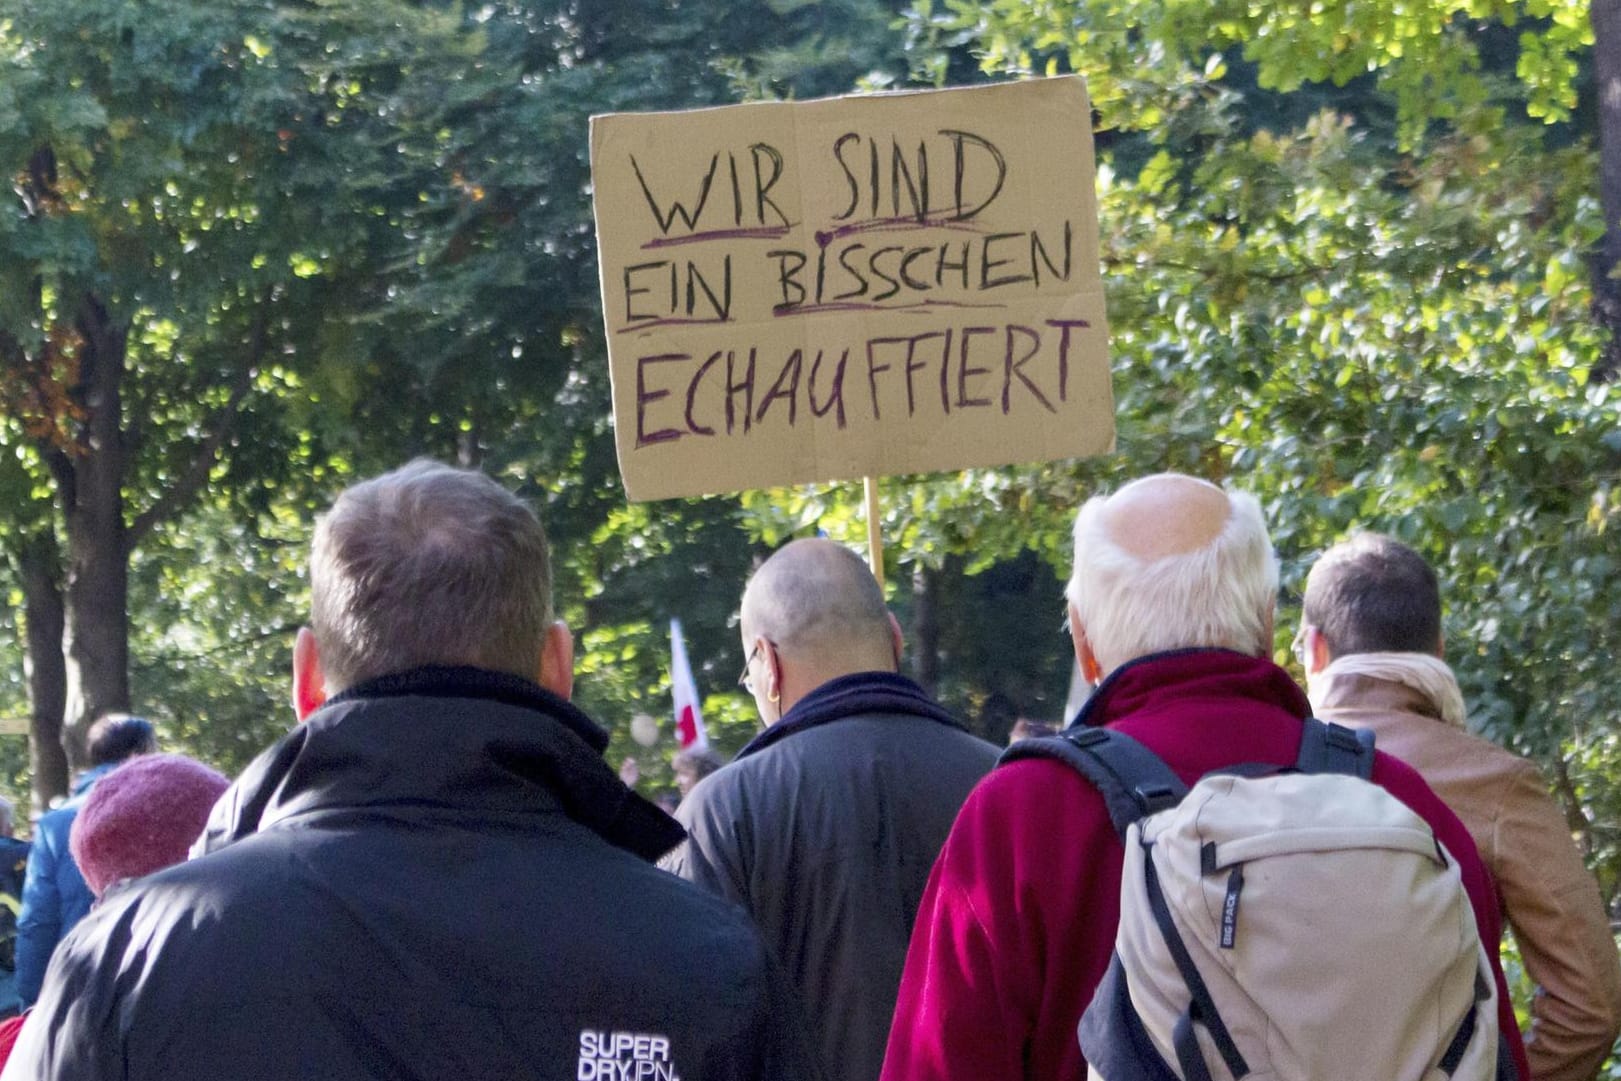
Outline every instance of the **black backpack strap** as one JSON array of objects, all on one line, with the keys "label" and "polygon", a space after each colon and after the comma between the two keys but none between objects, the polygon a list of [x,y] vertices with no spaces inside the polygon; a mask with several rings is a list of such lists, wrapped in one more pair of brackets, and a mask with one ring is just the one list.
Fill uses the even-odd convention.
[{"label": "black backpack strap", "polygon": [[1055,758],[1070,764],[1102,794],[1115,831],[1123,838],[1128,827],[1141,818],[1179,803],[1188,789],[1167,765],[1142,743],[1123,733],[1107,728],[1075,727],[1054,736],[1017,741],[1002,754],[998,764],[1030,758]]},{"label": "black backpack strap", "polygon": [[[1480,1009],[1490,996],[1489,982],[1491,978],[1487,973],[1476,971],[1476,999],[1461,1022],[1437,1067],[1446,1077],[1453,1078],[1475,1035],[1479,1022]],[[1518,1069],[1507,1041],[1499,1039],[1495,1076],[1497,1081],[1520,1081]]]},{"label": "black backpack strap", "polygon": [[1202,1024],[1210,1034],[1232,1077],[1244,1078],[1250,1069],[1219,1012],[1211,993],[1178,930],[1158,878],[1152,855],[1145,851],[1144,864],[1145,885],[1151,909],[1164,941],[1189,992],[1190,1000],[1188,1008],[1176,1023],[1173,1033],[1173,1043],[1185,1081],[1211,1081],[1211,1075],[1193,1029],[1195,1023]]},{"label": "black backpack strap", "polygon": [[1370,729],[1363,728],[1353,729],[1307,716],[1295,768],[1304,773],[1333,773],[1355,776],[1365,780],[1371,780],[1375,758],[1375,733]]}]

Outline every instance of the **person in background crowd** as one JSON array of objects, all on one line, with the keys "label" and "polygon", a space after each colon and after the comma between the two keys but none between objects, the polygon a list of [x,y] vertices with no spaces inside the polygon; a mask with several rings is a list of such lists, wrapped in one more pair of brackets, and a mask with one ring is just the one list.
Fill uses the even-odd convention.
[{"label": "person in background crowd", "polygon": [[1025,739],[1040,738],[1055,735],[1058,730],[1055,726],[1042,722],[1020,717],[1016,720],[1011,729],[1008,741],[1009,745]]},{"label": "person in background crowd", "polygon": [[978,720],[978,732],[989,741],[1000,744],[1012,741],[1014,729],[1019,719],[1019,709],[1013,700],[1003,692],[996,691],[987,696],[980,710]]},{"label": "person in background crowd", "polygon": [[88,732],[87,750],[90,766],[79,778],[71,798],[62,806],[43,815],[36,825],[25,879],[16,946],[16,988],[23,1006],[32,1006],[39,994],[46,968],[57,944],[90,909],[93,897],[68,849],[71,827],[80,807],[97,782],[125,760],[158,749],[154,727],[145,719],[124,714],[109,714],[96,721]]},{"label": "person in background crowd", "polygon": [[876,1081],[912,921],[931,865],[966,793],[995,764],[997,749],[965,732],[958,721],[900,673],[902,636],[873,575],[853,552],[825,539],[792,542],[768,559],[748,584],[741,606],[742,647],[747,661],[740,681],[753,696],[766,727],[732,762],[695,785],[676,813],[690,837],[665,865],[751,912],[800,992],[820,1043],[823,1067],[832,1081]]},{"label": "person in background crowd", "polygon": [[[230,784],[222,774],[184,755],[148,754],[132,759],[105,776],[87,796],[70,830],[69,848],[97,904],[111,888],[182,861],[205,825],[212,806]],[[26,1015],[0,1023],[0,1067],[9,1060]]]},{"label": "person in background crowd", "polygon": [[193,843],[200,837],[214,804],[230,785],[226,776],[195,760],[180,754],[149,754],[132,760],[114,770],[89,794],[70,832],[70,850],[98,904],[111,889],[184,861]]},{"label": "person in background crowd", "polygon": [[11,800],[0,797],[0,839],[15,839],[15,829],[16,825],[15,806]]},{"label": "person in background crowd", "polygon": [[[884,1081],[1081,1081],[1088,1073],[1076,1027],[1108,965],[1115,944],[1124,851],[1098,791],[1069,765],[1046,757],[1013,762],[986,777],[965,803],[930,879],[908,954],[884,1067]],[[1209,771],[1242,763],[1295,764],[1309,704],[1291,677],[1271,660],[1278,571],[1259,505],[1254,499],[1184,475],[1163,474],[1132,482],[1113,495],[1089,500],[1077,515],[1067,613],[1079,665],[1095,689],[1074,723],[1116,728],[1146,745],[1190,785]],[[1466,829],[1410,768],[1381,752],[1372,778],[1428,822],[1460,868],[1498,984],[1502,1036],[1524,1077],[1524,1056],[1498,959],[1500,924],[1490,881]]]},{"label": "person in background crowd", "polygon": [[634,788],[640,783],[641,775],[639,763],[635,758],[626,756],[621,762],[618,772],[619,780],[628,788]]},{"label": "person in background crowd", "polygon": [[418,461],[346,490],[317,524],[311,558],[312,625],[297,634],[292,685],[298,728],[254,761],[219,801],[193,859],[114,892],[63,946],[2,1078],[74,1081],[273,1081],[297,1076],[343,1081],[566,1077],[583,1081],[653,1078],[718,1081],[815,1077],[793,1003],[758,934],[740,912],[651,865],[683,836],[673,820],[624,786],[603,757],[609,737],[567,700],[573,686],[571,634],[552,614],[548,545],[533,511],[487,476]]},{"label": "person in background crowd", "polygon": [[1377,746],[1413,766],[1468,827],[1495,881],[1504,916],[1512,927],[1526,973],[1539,988],[1531,1001],[1531,1023],[1526,1046],[1533,1081],[1588,1081],[1596,1075],[1621,1028],[1621,966],[1596,881],[1584,866],[1565,821],[1534,764],[1466,731],[1465,705],[1454,675],[1444,661],[1439,582],[1421,555],[1390,537],[1365,532],[1331,548],[1314,565],[1309,574],[1297,647],[1308,679],[1308,692],[1319,718],[1375,731]]},{"label": "person in background crowd", "polygon": [[15,806],[10,800],[0,798],[0,1019],[21,1012],[23,1005],[16,991],[15,962],[17,922],[30,847],[29,843],[15,838]]},{"label": "person in background crowd", "polygon": [[694,748],[678,752],[672,759],[672,769],[680,796],[684,800],[699,781],[720,769],[723,763],[719,755],[709,748]]}]

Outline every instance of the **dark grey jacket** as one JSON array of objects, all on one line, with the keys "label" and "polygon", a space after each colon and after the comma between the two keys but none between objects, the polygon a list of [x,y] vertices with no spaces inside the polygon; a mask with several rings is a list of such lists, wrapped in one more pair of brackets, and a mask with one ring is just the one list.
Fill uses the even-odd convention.
[{"label": "dark grey jacket", "polygon": [[998,748],[972,736],[909,680],[889,673],[864,673],[832,681],[812,693],[741,752],[737,760],[700,782],[676,812],[690,836],[663,864],[684,877],[746,907],[797,988],[822,1050],[822,1064],[830,1081],[874,1081],[878,1077],[915,914],[933,865],[965,796],[996,763]]},{"label": "dark grey jacket", "polygon": [[624,787],[600,756],[606,736],[577,710],[528,682],[466,669],[427,669],[360,687],[331,703],[255,762],[219,803],[205,841],[216,850],[109,896],[58,949],[39,1002],[3,1077],[172,1081],[567,1079],[571,1081],[744,1081],[812,1076],[814,1060],[788,994],[753,927],[734,909],[647,863],[681,838],[673,821]]}]

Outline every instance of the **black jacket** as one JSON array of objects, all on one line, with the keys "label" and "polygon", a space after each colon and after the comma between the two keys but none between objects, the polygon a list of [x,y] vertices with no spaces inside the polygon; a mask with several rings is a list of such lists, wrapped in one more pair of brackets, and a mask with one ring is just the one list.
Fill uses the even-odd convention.
[{"label": "black jacket", "polygon": [[755,918],[797,990],[815,1028],[829,1081],[875,1081],[879,1074],[913,923],[931,869],[968,791],[996,764],[998,749],[970,735],[913,682],[897,674],[870,672],[841,677],[818,688],[747,746],[734,762],[698,783],[676,813],[689,832],[689,841],[666,858],[665,867],[744,906]]},{"label": "black jacket", "polygon": [[114,894],[64,942],[4,1078],[254,1081],[271,1078],[616,1081],[797,1078],[812,1073],[796,1014],[756,932],[736,910],[646,863],[681,838],[672,820],[622,786],[600,756],[607,737],[573,706],[527,682],[467,669],[427,669],[363,686],[339,697],[259,758],[222,799],[201,845],[213,851]]}]

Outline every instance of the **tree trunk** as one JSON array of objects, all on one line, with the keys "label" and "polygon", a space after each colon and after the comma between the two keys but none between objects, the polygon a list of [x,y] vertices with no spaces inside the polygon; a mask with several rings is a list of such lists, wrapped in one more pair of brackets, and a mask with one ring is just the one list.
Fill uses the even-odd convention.
[{"label": "tree trunk", "polygon": [[1601,173],[1601,202],[1606,228],[1601,247],[1593,261],[1594,313],[1599,323],[1609,331],[1609,341],[1591,376],[1595,382],[1607,382],[1621,377],[1621,281],[1612,276],[1621,265],[1621,0],[1590,0],[1590,18],[1594,36],[1594,58],[1598,97],[1598,131]]},{"label": "tree trunk", "polygon": [[25,540],[17,558],[23,594],[26,635],[25,670],[30,703],[30,739],[32,786],[32,809],[35,816],[48,809],[52,800],[68,793],[70,766],[61,740],[67,695],[67,673],[64,652],[64,609],[58,574],[61,561],[54,534],[47,531]]},{"label": "tree trunk", "polygon": [[77,327],[83,340],[80,371],[86,416],[75,466],[76,481],[71,504],[65,508],[68,549],[68,575],[66,592],[68,695],[64,741],[73,767],[84,766],[87,728],[103,713],[130,709],[128,665],[128,561],[123,492],[126,458],[123,442],[121,392],[126,363],[126,334],[95,297],[86,297]]},{"label": "tree trunk", "polygon": [[940,571],[919,565],[913,573],[913,644],[910,650],[915,681],[932,697],[938,696],[940,669],[940,632],[939,617]]}]

